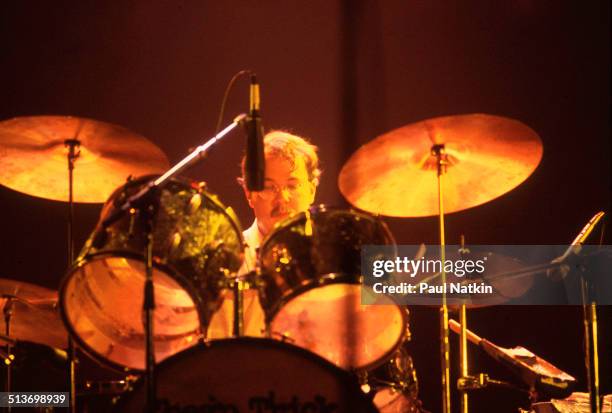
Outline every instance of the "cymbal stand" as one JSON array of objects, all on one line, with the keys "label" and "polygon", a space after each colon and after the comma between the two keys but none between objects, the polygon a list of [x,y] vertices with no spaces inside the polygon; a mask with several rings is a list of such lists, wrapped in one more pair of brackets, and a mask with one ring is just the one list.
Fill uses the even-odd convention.
[{"label": "cymbal stand", "polygon": [[[461,375],[457,383],[457,387],[461,394],[461,413],[468,413],[469,409],[468,390],[475,388],[467,385],[469,380],[467,345],[467,321],[466,304],[462,303],[460,307],[460,321],[461,325],[460,336],[460,367]],[[461,255],[469,253],[469,251],[465,246],[465,239],[464,235],[461,235],[461,247],[459,251]],[[483,388],[487,381],[481,380],[479,383],[481,383]]]},{"label": "cymbal stand", "polygon": [[[441,369],[442,397],[442,413],[451,413],[450,380],[450,356],[448,316],[448,310],[446,288],[443,288],[442,299],[442,305],[440,309],[440,347]],[[448,157],[446,153],[444,144],[436,144],[432,146],[431,153],[436,159],[437,166],[438,188],[439,224],[440,254],[440,258],[443,264],[445,261],[445,233],[444,222],[443,185],[444,181],[443,177],[446,172],[448,161]],[[446,278],[445,265],[442,265],[441,278],[443,286],[446,286]]]},{"label": "cymbal stand", "polygon": [[[12,354],[12,345],[11,341],[7,340],[6,349],[6,356],[2,358],[4,358],[4,362],[6,365],[6,375],[5,392],[10,393],[12,389],[11,390],[12,378],[12,362],[14,358]],[[9,296],[5,297],[6,301],[3,310],[5,325],[5,333],[7,337],[10,337],[10,324],[12,313],[13,299]],[[11,407],[9,404],[5,410],[9,413],[11,412]]]},{"label": "cymbal stand", "polygon": [[[69,196],[68,203],[68,269],[73,265],[74,257],[74,201],[73,197],[74,167],[74,163],[80,154],[79,148],[80,146],[80,141],[76,139],[68,139],[63,142],[68,149],[67,159],[68,165]],[[68,339],[68,354],[69,382],[70,412],[76,413],[76,354],[74,344],[69,334]]]}]

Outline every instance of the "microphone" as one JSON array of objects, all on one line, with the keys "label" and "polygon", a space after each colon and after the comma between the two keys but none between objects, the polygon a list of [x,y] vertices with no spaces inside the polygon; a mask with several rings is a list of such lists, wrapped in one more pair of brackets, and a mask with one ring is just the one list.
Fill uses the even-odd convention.
[{"label": "microphone", "polygon": [[251,74],[250,95],[250,103],[249,114],[245,123],[247,138],[246,157],[245,164],[246,186],[249,191],[260,191],[264,189],[265,173],[265,156],[264,158],[263,128],[260,115],[260,103],[259,86],[255,74]]},{"label": "microphone", "polygon": [[552,260],[551,263],[561,265],[555,270],[549,270],[546,275],[555,280],[562,279],[566,277],[570,270],[570,266],[568,264],[569,259],[580,254],[583,245],[593,230],[605,214],[602,210],[594,215],[575,238],[565,252],[560,256]]}]

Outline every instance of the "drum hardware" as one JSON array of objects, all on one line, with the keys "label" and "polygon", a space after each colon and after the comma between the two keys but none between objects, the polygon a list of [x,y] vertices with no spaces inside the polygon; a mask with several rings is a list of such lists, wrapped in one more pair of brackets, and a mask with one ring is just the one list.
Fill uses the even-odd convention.
[{"label": "drum hardware", "polygon": [[[440,346],[441,368],[442,398],[442,409],[443,413],[451,413],[450,384],[450,350],[448,320],[449,320],[446,289],[443,289],[442,298],[442,304],[440,310]],[[438,189],[439,238],[440,250],[440,258],[444,263],[446,259],[445,244],[444,211],[444,175],[447,169],[448,161],[444,144],[434,144],[431,150],[431,154],[436,158]],[[446,286],[446,272],[444,266],[442,266],[441,273],[442,284]],[[463,395],[464,402],[462,406],[467,405],[467,401]],[[467,413],[467,408],[462,408],[462,412]]]},{"label": "drum hardware", "polygon": [[269,336],[272,338],[279,340],[279,341],[291,344],[295,344],[296,340],[292,339],[287,333],[271,332],[270,331]]},{"label": "drum hardware", "polygon": [[[71,267],[74,261],[74,201],[73,197],[74,193],[73,189],[74,177],[74,162],[80,154],[80,141],[77,139],[65,139],[64,144],[68,149],[67,157],[68,169],[68,231],[67,268]],[[70,406],[69,408],[72,413],[76,413],[77,404],[76,395],[76,350],[73,342],[70,336],[68,336],[68,357],[70,400],[69,402]],[[74,136],[78,138],[80,129],[78,129]]]},{"label": "drum hardware", "polygon": [[[2,359],[3,358],[6,365],[6,376],[5,391],[10,394],[11,390],[11,381],[12,383],[11,374],[12,368],[11,364],[14,359],[14,355],[12,353],[12,344],[9,340],[6,343],[6,353],[2,355]],[[8,296],[4,305],[3,310],[5,325],[5,331],[6,335],[10,337],[10,321],[12,313],[12,308],[13,298]],[[6,409],[10,412],[10,406]]]},{"label": "drum hardware", "polygon": [[260,282],[258,279],[258,271],[255,270],[245,274],[241,274],[231,278],[224,278],[224,288],[232,289],[234,298],[233,303],[233,316],[232,337],[239,337],[244,336],[244,291],[254,288],[258,288]]},{"label": "drum hardware", "polygon": [[[468,340],[482,348],[485,352],[515,373],[529,388],[528,392],[533,403],[542,397],[565,397],[569,395],[576,383],[576,379],[523,347],[505,348],[496,345],[486,339],[480,337],[471,331],[466,329],[466,333]],[[469,391],[486,387],[492,385],[508,387],[522,391],[525,391],[512,384],[490,379],[485,373],[474,376],[462,377],[459,382],[465,391]],[[449,327],[456,333],[460,333],[461,325],[454,320],[449,320]]]},{"label": "drum hardware", "polygon": [[81,407],[85,413],[92,412],[98,412],[113,411],[121,397],[134,390],[134,386],[138,380],[137,376],[129,375],[120,380],[94,381],[89,380],[85,382],[83,388],[79,390],[78,396],[81,401]]},{"label": "drum hardware", "polygon": [[239,337],[244,335],[244,301],[243,292],[246,287],[244,281],[241,276],[237,276],[233,283],[234,302],[233,303],[234,307],[233,308],[234,312],[233,323],[233,337]]},{"label": "drum hardware", "polygon": [[491,379],[488,374],[480,373],[475,376],[470,375],[466,375],[459,378],[457,382],[458,389],[466,393],[470,391],[483,389],[490,386],[500,387],[514,389],[512,390],[526,391],[518,388],[514,385],[508,382],[499,380]]},{"label": "drum hardware", "polygon": [[[597,302],[592,298],[591,291],[593,286],[583,274],[580,279],[581,285],[581,294],[583,313],[584,334],[585,362],[589,395],[589,402],[591,413],[601,413],[602,409],[602,401],[600,400],[599,377],[598,334],[597,319]],[[580,233],[571,244],[575,252],[586,240],[599,221],[603,218],[604,212],[600,211],[589,221]],[[559,259],[562,263],[566,253]]]},{"label": "drum hardware", "polygon": [[[530,176],[540,162],[542,155],[542,143],[537,134],[527,126],[515,120],[484,114],[472,114],[429,119],[405,126],[378,137],[357,150],[342,168],[338,181],[341,192],[351,204],[363,210],[398,217],[420,217],[437,215],[441,254],[441,259],[445,261],[444,214],[459,211],[488,202],[510,191]],[[448,314],[447,297],[444,289],[440,311],[440,354],[442,393],[442,412],[450,413],[450,368]],[[407,195],[404,190],[406,182],[417,182],[419,190]],[[462,412],[468,412],[467,396],[462,396]],[[453,190],[445,191],[444,182],[447,178]],[[446,284],[446,275],[443,268],[441,275],[442,283]],[[479,182],[478,190],[473,189],[474,182]]]},{"label": "drum hardware", "polygon": [[138,377],[133,375],[128,375],[125,379],[121,380],[103,381],[95,381],[87,380],[81,394],[96,394],[101,395],[108,394],[113,395],[120,394],[133,389],[133,385],[138,381]]},{"label": "drum hardware", "polygon": [[392,356],[384,363],[378,367],[372,370],[365,370],[355,372],[360,382],[362,391],[370,397],[371,397],[375,405],[381,413],[425,413],[418,398],[418,382],[415,369],[411,358],[406,347],[407,339]]}]

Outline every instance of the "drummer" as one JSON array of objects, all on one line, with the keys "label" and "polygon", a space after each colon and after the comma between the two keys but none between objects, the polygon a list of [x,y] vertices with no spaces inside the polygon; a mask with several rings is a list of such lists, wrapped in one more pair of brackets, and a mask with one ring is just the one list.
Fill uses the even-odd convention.
[{"label": "drummer", "polygon": [[305,211],[313,203],[321,172],[318,166],[319,162],[316,147],[303,138],[283,131],[272,131],[264,136],[265,170],[265,178],[264,189],[259,192],[253,192],[248,190],[245,184],[245,158],[243,157],[241,165],[242,175],[238,180],[243,189],[247,200],[254,213],[255,218],[251,226],[243,232],[246,245],[245,258],[242,270],[246,272],[251,271],[255,268],[256,258],[256,251],[262,241],[270,232],[275,224],[293,214]]},{"label": "drummer", "polygon": [[[243,232],[245,243],[244,262],[238,274],[244,274],[256,269],[257,251],[262,241],[273,229],[276,224],[291,215],[307,210],[314,200],[321,173],[317,151],[317,147],[301,137],[284,131],[272,131],[264,136],[265,176],[264,190],[258,192],[248,191],[245,182],[245,157],[241,163],[242,176],[238,180],[244,191],[247,201],[255,216],[251,226]],[[265,327],[264,315],[260,305],[256,290],[249,290],[244,293],[244,334],[250,336],[263,336]],[[212,319],[208,334],[208,338],[230,337],[232,329],[232,302],[231,293],[226,296],[222,307]]]}]

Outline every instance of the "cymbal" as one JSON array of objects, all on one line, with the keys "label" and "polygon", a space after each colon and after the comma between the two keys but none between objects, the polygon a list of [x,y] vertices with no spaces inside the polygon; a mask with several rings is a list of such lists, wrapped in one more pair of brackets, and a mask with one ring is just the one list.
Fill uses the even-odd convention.
[{"label": "cymbal", "polygon": [[123,184],[128,176],[137,176],[160,173],[168,169],[168,160],[161,150],[145,138],[120,126],[90,119],[66,116],[33,116],[14,118],[0,122],[0,183],[14,190],[38,197],[59,201],[68,201],[68,150],[64,142],[69,139],[77,139],[80,143],[79,154],[74,163],[74,175],[73,198],[76,203],[98,203],[106,201],[114,189]]},{"label": "cymbal", "polygon": [[340,191],[352,205],[362,210],[394,217],[422,217],[438,215],[438,186],[436,157],[431,154],[432,145],[444,144],[448,162],[443,181],[444,191],[443,201],[445,213],[457,212],[486,203],[510,191],[528,178],[542,159],[542,142],[533,130],[517,120],[485,114],[469,114],[434,118],[408,125],[382,135],[360,147],[343,166],[338,181]]},{"label": "cymbal", "polygon": [[[457,274],[447,273],[446,278],[447,283],[456,282],[463,286],[469,287],[472,283],[475,286],[487,285],[493,288],[493,294],[472,294],[459,300],[452,295],[448,295],[449,307],[454,310],[459,308],[458,302],[465,303],[467,308],[479,308],[502,304],[521,297],[532,287],[535,278],[533,274],[511,277],[502,276],[506,273],[517,272],[527,267],[521,260],[494,252],[488,251],[480,251],[461,256],[458,252],[451,251],[445,255],[447,260],[456,262],[461,259],[482,259],[486,261],[485,270],[482,274]],[[441,274],[422,273],[416,275],[411,282],[418,283],[425,282],[431,285],[441,285]],[[440,300],[436,299],[436,307]]]},{"label": "cymbal", "polygon": [[[57,310],[58,295],[56,291],[32,284],[8,279],[0,279],[0,331],[3,337],[7,336],[13,339],[29,341],[58,348],[66,348],[68,335]],[[6,324],[4,320],[6,310],[11,311],[9,335],[6,334]],[[0,344],[5,340],[0,337]]]}]

